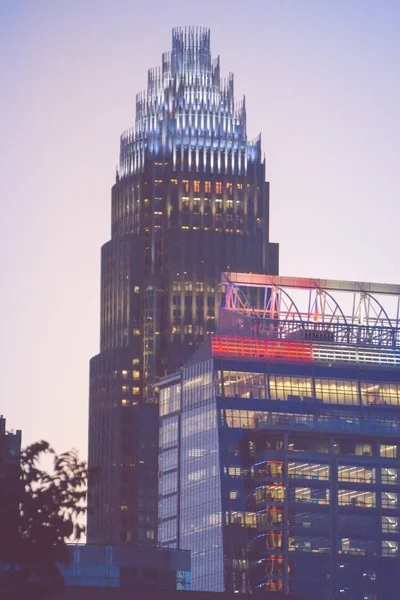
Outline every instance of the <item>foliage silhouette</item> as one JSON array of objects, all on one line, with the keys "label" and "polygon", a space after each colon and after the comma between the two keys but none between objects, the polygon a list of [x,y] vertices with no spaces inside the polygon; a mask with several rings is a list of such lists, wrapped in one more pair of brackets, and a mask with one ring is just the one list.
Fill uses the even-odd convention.
[{"label": "foliage silhouette", "polygon": [[[0,481],[0,564],[2,564],[0,598],[43,598],[53,590],[63,585],[63,579],[57,564],[70,564],[70,554],[67,541],[80,541],[85,531],[83,520],[86,511],[86,501],[89,472],[86,462],[81,460],[74,450],[57,455],[47,442],[41,441],[28,446],[22,453],[16,469],[8,472],[8,477]],[[52,467],[47,470],[42,465],[50,459]],[[0,467],[0,478],[3,471]]]}]

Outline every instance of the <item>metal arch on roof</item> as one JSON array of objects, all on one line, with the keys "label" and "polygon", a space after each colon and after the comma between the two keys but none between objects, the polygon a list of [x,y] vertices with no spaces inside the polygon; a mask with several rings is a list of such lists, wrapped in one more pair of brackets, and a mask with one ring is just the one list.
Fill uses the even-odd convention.
[{"label": "metal arch on roof", "polygon": [[[252,316],[258,319],[260,318],[259,310],[258,312],[248,298],[245,292],[240,288],[240,284],[230,281],[227,274],[223,274],[225,277],[225,281],[220,282],[223,284],[227,284],[228,288],[226,298],[225,308],[236,310],[241,310],[237,305],[237,300],[241,301],[239,296],[243,296],[248,306],[245,303],[241,302],[243,311],[252,314]],[[294,301],[286,290],[277,286],[271,286],[273,290],[278,290],[282,293],[278,295],[272,293],[268,300],[268,294],[264,294],[264,306],[262,310],[261,318],[275,318],[275,310],[279,316],[280,315],[281,294],[284,294],[290,301],[289,307],[285,314],[290,314],[292,306],[293,306],[300,320],[302,320],[301,314]],[[275,299],[277,303],[275,306]],[[254,287],[250,285],[249,287]]]},{"label": "metal arch on roof", "polygon": [[236,273],[222,272],[221,283],[230,283],[238,285],[245,285],[253,287],[277,286],[302,289],[315,289],[319,288],[326,291],[361,292],[365,292],[375,294],[391,295],[400,296],[400,285],[369,282],[355,282],[340,280],[336,280],[309,278],[292,277],[260,274]]},{"label": "metal arch on roof", "polygon": [[[244,291],[237,286],[232,284],[228,283],[228,288],[226,297],[225,308],[233,310],[241,310],[247,313],[252,313],[252,316],[259,318],[255,311],[250,301]],[[237,306],[238,300],[241,306]],[[241,296],[243,296],[244,302],[242,301]]]},{"label": "metal arch on roof", "polygon": [[[225,307],[254,319],[251,335],[286,337],[304,336],[308,339],[316,335],[341,343],[381,346],[400,347],[400,285],[353,282],[235,273],[222,273],[221,283],[228,286],[228,296],[236,299],[241,297],[245,299],[241,306],[230,304]],[[242,288],[264,288],[264,297],[253,305]],[[396,301],[397,309],[393,310],[393,301]],[[292,290],[296,291],[294,296]]]},{"label": "metal arch on roof", "polygon": [[[289,299],[291,303],[288,308],[286,312],[286,318],[283,320],[288,320],[289,317],[294,315],[295,314],[297,314],[299,318],[300,322],[303,321],[301,313],[292,297],[291,297],[287,291],[279,286],[275,285],[274,288],[280,291],[279,298],[278,296],[279,308],[279,315],[282,314],[280,310],[280,306],[282,301],[282,293]],[[293,306],[295,310],[294,314],[291,310]]]},{"label": "metal arch on roof", "polygon": [[[371,299],[378,305],[379,309],[380,309],[378,314],[375,310],[375,316],[377,323],[382,313],[383,314],[387,323],[393,329],[393,324],[384,307],[374,295],[368,292],[361,292],[359,300],[359,307],[367,296],[371,301]],[[366,315],[369,323],[370,309],[371,304],[370,301],[366,307],[367,309]],[[360,321],[362,317],[360,314]]]},{"label": "metal arch on roof", "polygon": [[[311,311],[311,307],[315,306],[318,311],[318,304],[317,306],[318,297],[321,296],[324,298],[324,306],[320,306],[321,310],[322,310],[321,315],[323,319],[323,322],[327,322],[324,317],[328,316],[326,310],[326,299],[329,298],[335,307],[334,310],[331,310],[330,319],[330,323],[339,319],[335,319],[336,311],[338,311],[342,318],[345,325],[349,324],[348,323],[347,319],[340,305],[333,295],[326,290],[322,288],[317,288],[310,290],[309,299],[309,310],[308,312],[309,320],[311,320],[311,317],[316,317],[316,313]],[[314,303],[311,303],[312,293],[315,292],[315,298]]]}]

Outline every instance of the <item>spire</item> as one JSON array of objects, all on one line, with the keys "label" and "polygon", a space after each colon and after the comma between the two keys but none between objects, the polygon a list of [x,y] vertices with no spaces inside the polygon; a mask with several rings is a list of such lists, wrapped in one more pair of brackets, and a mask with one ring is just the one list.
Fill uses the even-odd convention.
[{"label": "spire", "polygon": [[[245,98],[236,106],[234,99],[234,77],[232,73],[221,80],[219,56],[212,61],[209,29],[192,25],[183,28],[178,26],[172,30],[172,50],[162,54],[161,67],[148,69],[148,90],[137,95],[135,129],[132,135],[121,137],[121,143],[119,177],[123,177],[143,168],[145,156],[149,153],[167,155],[172,149],[197,151],[195,165],[189,160],[187,166],[188,170],[203,168],[206,161],[197,158],[207,151],[217,152],[220,159],[211,161],[211,165],[222,165],[222,170],[233,170],[235,164],[247,165],[247,161],[261,160],[261,148],[258,140],[253,148],[247,140]],[[238,173],[243,171],[238,166]]]}]

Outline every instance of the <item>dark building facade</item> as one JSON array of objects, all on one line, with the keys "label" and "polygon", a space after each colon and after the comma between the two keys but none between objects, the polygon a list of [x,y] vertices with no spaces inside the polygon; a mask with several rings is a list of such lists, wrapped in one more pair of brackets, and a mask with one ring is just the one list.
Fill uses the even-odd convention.
[{"label": "dark building facade", "polygon": [[149,590],[171,592],[177,590],[190,590],[190,552],[149,547],[126,545],[121,546],[71,545],[71,565],[59,567],[63,576],[66,586],[93,588],[118,588],[132,594],[134,590],[144,592]]},{"label": "dark building facade", "polygon": [[20,468],[21,443],[22,435],[21,430],[14,432],[8,432],[6,428],[6,420],[1,414],[0,419],[0,530],[5,537],[11,537],[17,531],[19,520],[19,492]]},{"label": "dark building facade", "polygon": [[6,420],[1,414],[0,419],[0,437],[1,441],[0,452],[0,465],[3,475],[8,467],[12,468],[17,467],[19,468],[19,461],[21,450],[22,431],[20,430],[13,432],[6,431]]},{"label": "dark building facade", "polygon": [[266,180],[260,138],[250,142],[247,137],[245,101],[235,105],[233,75],[221,81],[219,58],[211,60],[210,31],[202,28],[173,29],[171,51],[163,54],[161,67],[149,70],[147,90],[136,97],[136,127],[121,136],[120,162],[112,192],[111,240],[103,246],[101,256],[101,327],[100,354],[92,358],[90,366],[89,433],[89,465],[101,467],[99,482],[89,486],[88,540],[93,543],[154,543],[156,535],[158,409],[154,386],[162,376],[177,369],[215,328],[221,271],[230,269],[245,272],[278,273],[278,245],[269,243],[269,186]]},{"label": "dark building facade", "polygon": [[[260,594],[275,592],[297,595],[312,600],[397,600],[400,562],[400,325],[397,307],[400,296],[400,286],[367,283],[290,278],[228,273],[222,278],[227,293],[220,312],[219,329],[179,372],[160,381],[160,447],[159,542],[163,547],[191,549],[192,556],[192,589]],[[249,286],[264,291],[264,307],[255,309],[248,300]]]},{"label": "dark building facade", "polygon": [[[60,592],[52,596],[52,600],[164,600],[204,600],[237,600],[233,593],[205,592],[200,592],[179,590],[175,591],[160,591],[155,589],[138,587],[127,588],[91,587],[68,586]],[[264,595],[264,600],[283,600],[287,597],[282,594],[272,593],[268,593]],[[305,598],[300,598],[291,596],[291,600],[308,600]],[[25,600],[32,600],[31,596]]]}]

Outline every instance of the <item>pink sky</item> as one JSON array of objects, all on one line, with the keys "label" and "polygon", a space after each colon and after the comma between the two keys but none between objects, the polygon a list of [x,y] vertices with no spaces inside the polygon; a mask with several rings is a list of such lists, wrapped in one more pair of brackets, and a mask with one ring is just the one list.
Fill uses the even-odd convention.
[{"label": "pink sky", "polygon": [[146,86],[147,68],[159,64],[162,52],[170,48],[171,28],[176,25],[199,24],[211,27],[213,54],[220,53],[223,73],[234,71],[237,95],[246,94],[250,137],[261,131],[271,185],[271,239],[281,244],[281,274],[399,283],[400,249],[398,239],[400,172],[400,84],[398,74],[400,59],[400,3],[394,1],[342,0],[335,1],[235,0],[154,0],[150,3],[131,1],[71,0],[67,2],[16,0],[0,3],[1,145],[0,201],[1,215],[0,257],[2,278],[1,311],[1,407],[10,428],[22,428],[24,444],[44,437],[61,450],[74,446],[87,455],[88,360],[99,348],[99,285],[100,247],[110,236],[110,189],[114,179],[120,133],[133,124],[135,94]]}]

